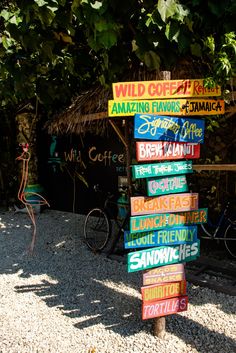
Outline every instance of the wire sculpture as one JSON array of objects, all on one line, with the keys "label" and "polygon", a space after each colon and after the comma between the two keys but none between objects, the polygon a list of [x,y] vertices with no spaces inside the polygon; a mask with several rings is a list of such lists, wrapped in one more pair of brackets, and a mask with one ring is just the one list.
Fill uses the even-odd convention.
[{"label": "wire sculpture", "polygon": [[[38,206],[40,207],[43,205],[47,205],[49,208],[50,206],[46,199],[38,193],[29,191],[25,191],[27,185],[28,177],[28,166],[31,155],[29,151],[28,152],[29,147],[29,143],[27,143],[20,144],[23,150],[22,154],[15,159],[17,160],[21,160],[23,163],[22,170],[22,174],[21,181],[18,192],[18,198],[25,206],[28,213],[33,226],[33,230],[31,243],[29,247],[29,253],[32,254],[34,249],[36,238],[36,223],[34,211],[34,206]],[[33,200],[32,198],[33,195]]]}]

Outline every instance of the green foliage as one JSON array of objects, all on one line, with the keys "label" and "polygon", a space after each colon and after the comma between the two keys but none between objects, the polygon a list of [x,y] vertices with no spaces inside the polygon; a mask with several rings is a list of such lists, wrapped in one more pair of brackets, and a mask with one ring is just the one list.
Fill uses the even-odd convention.
[{"label": "green foliage", "polygon": [[178,58],[191,56],[201,63],[205,63],[209,69],[209,81],[205,84],[210,85],[215,81],[223,84],[230,77],[235,75],[236,40],[235,33],[235,23],[236,6],[233,0],[221,2],[198,0],[191,1],[171,0],[159,0],[155,2],[148,0],[100,0],[14,0],[0,4],[0,98],[2,108],[11,105],[17,105],[37,96],[48,112],[56,107],[68,104],[72,95],[79,93],[93,83],[100,82],[105,85],[114,81],[141,62],[150,69],[170,70]]}]

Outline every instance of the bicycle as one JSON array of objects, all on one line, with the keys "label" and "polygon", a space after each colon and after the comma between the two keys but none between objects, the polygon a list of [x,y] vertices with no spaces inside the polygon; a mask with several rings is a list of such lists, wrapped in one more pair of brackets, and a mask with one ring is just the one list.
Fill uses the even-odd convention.
[{"label": "bicycle", "polygon": [[[100,207],[95,207],[90,210],[86,216],[84,226],[84,240],[87,246],[95,253],[100,253],[104,249],[105,249],[110,239],[111,241],[110,247],[107,251],[107,256],[111,255],[114,251],[117,244],[122,235],[127,227],[130,215],[128,202],[124,200],[123,205],[118,200],[114,200],[114,195],[108,192],[105,198],[104,204]],[[99,185],[95,185],[94,188],[95,193],[99,194],[103,194],[102,190],[100,189]],[[116,233],[112,236],[112,230],[114,223],[118,229]],[[123,189],[121,193],[127,195],[127,190]]]},{"label": "bicycle", "polygon": [[207,224],[201,224],[201,227],[206,236],[201,236],[202,239],[215,240],[219,241],[223,241],[228,254],[232,257],[236,259],[236,215],[232,217],[230,210],[232,209],[231,204],[232,206],[232,200],[228,200],[225,207],[221,212],[216,223],[212,223],[209,218]]}]

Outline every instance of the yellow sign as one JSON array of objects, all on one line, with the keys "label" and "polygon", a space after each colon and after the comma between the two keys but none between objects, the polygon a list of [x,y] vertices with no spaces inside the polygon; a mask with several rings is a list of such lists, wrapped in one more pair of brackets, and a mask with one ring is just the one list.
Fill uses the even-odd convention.
[{"label": "yellow sign", "polygon": [[113,98],[116,100],[143,99],[173,98],[190,97],[204,97],[221,96],[221,90],[220,86],[216,86],[212,88],[208,88],[204,87],[204,79],[187,79],[185,80],[180,80],[158,81],[145,81],[127,82],[113,83]]},{"label": "yellow sign", "polygon": [[133,116],[136,114],[154,114],[169,115],[180,116],[203,115],[213,115],[224,114],[225,112],[224,100],[216,100],[200,99],[202,100],[193,99],[189,100],[185,99],[175,99],[171,100],[130,100],[123,101],[117,100],[109,100],[108,105],[108,117],[119,116]]}]

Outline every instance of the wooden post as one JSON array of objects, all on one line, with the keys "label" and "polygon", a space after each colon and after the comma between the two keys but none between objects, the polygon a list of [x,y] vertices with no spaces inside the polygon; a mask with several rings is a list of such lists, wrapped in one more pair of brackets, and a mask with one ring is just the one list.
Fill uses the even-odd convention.
[{"label": "wooden post", "polygon": [[[166,322],[165,317],[160,317],[155,319],[154,320],[154,326],[153,333],[154,331],[154,336],[156,336],[160,338],[164,338],[165,334],[165,330]],[[163,80],[171,80],[171,72],[169,71],[162,71],[161,74]]]},{"label": "wooden post", "polygon": [[125,119],[125,131],[126,153],[126,166],[127,172],[128,190],[128,197],[132,196],[132,183],[131,166],[130,168],[131,162],[131,147],[129,135],[129,120],[127,119]]},{"label": "wooden post", "polygon": [[165,331],[166,322],[165,317],[160,317],[155,319],[154,320],[154,326],[153,330],[154,332],[154,336],[156,336],[162,339],[164,338],[166,332]]}]

